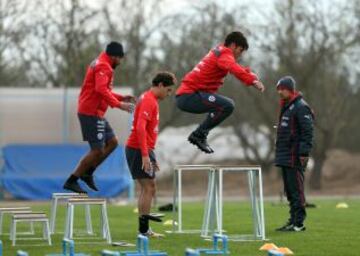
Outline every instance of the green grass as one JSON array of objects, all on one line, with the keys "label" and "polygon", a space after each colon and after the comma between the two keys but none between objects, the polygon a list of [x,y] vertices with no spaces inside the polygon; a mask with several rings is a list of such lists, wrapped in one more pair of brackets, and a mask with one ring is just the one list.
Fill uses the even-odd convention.
[{"label": "green grass", "polygon": [[[282,247],[288,247],[298,256],[306,255],[319,256],[343,255],[347,256],[360,255],[360,200],[346,200],[349,205],[349,209],[336,209],[335,206],[338,201],[330,200],[313,201],[318,205],[316,209],[308,209],[308,217],[306,221],[307,231],[299,233],[278,233],[273,230],[283,224],[287,218],[288,207],[284,205],[275,205],[271,203],[265,203],[266,235],[270,242]],[[108,213],[113,241],[123,240],[134,243],[137,232],[137,216],[133,212],[133,206],[108,206]],[[183,255],[186,247],[196,248],[201,247],[210,247],[211,243],[202,239],[196,234],[189,235],[167,234],[165,239],[151,239],[150,244],[152,249],[168,251],[168,255]],[[248,203],[244,202],[226,203],[224,209],[224,228],[229,234],[240,233],[251,233],[252,228],[250,210]],[[47,246],[45,242],[40,246],[33,246],[41,241],[19,241],[19,245],[12,247],[7,234],[1,236],[4,249],[3,256],[9,256],[16,255],[16,251],[20,249],[28,252],[30,256],[42,256],[48,253],[60,253],[61,247],[62,234],[52,235],[53,246]],[[184,205],[184,229],[199,229],[201,224],[203,208],[201,203],[190,203]],[[97,243],[93,240],[75,240],[75,251],[99,256],[102,249],[119,250],[129,250],[129,248],[112,247],[103,243]],[[230,242],[229,247],[232,255],[266,255],[266,253],[258,250],[264,242]],[[63,231],[65,207],[60,207],[57,222],[57,231]],[[77,209],[75,226],[85,229],[83,210]],[[99,230],[98,215],[98,210],[92,209],[94,230]],[[156,232],[163,232],[170,228],[156,223],[151,226]],[[41,210],[49,213],[50,207],[49,203],[32,207],[35,210]],[[5,219],[4,228],[7,233],[9,226],[9,218]],[[167,214],[166,219],[171,218],[171,214]],[[21,229],[27,229],[24,223]],[[38,229],[37,235],[41,233]]]}]

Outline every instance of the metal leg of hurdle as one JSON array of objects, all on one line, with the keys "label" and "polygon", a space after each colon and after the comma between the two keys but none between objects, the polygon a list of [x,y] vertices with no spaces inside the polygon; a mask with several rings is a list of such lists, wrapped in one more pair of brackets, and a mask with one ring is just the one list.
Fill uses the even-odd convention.
[{"label": "metal leg of hurdle", "polygon": [[232,167],[218,167],[218,178],[219,208],[219,229],[218,231],[220,235],[222,234],[223,224],[223,177],[224,171],[241,172],[246,172],[248,176],[249,189],[250,195],[250,199],[252,208],[253,228],[253,235],[250,239],[249,236],[243,235],[229,235],[229,240],[237,241],[252,240],[265,240],[265,222],[264,218],[263,197],[262,184],[261,167],[255,166],[236,166]]},{"label": "metal leg of hurdle", "polygon": [[[219,230],[220,226],[218,225],[220,224],[219,220],[219,209],[218,198],[219,198],[217,182],[217,176],[215,170],[211,170],[209,173],[209,177],[208,188],[205,206],[204,212],[203,223],[201,231],[201,236],[204,237],[209,237],[209,234],[210,230],[214,233]],[[216,229],[215,226],[215,222],[216,224]]]},{"label": "metal leg of hurdle", "polygon": [[218,170],[218,177],[217,181],[218,185],[219,201],[219,234],[222,235],[223,225],[223,172],[220,168],[220,170]]},{"label": "metal leg of hurdle", "polygon": [[264,205],[263,192],[262,179],[262,175],[261,168],[260,166],[257,170],[257,174],[259,183],[258,185],[259,189],[259,227],[259,236],[261,240],[266,240],[265,233],[265,222]]},{"label": "metal leg of hurdle", "polygon": [[73,228],[74,210],[74,206],[72,204],[68,204],[67,207],[67,212],[65,220],[65,224],[64,239],[72,239],[73,235]]},{"label": "metal leg of hurdle", "polygon": [[259,204],[258,200],[256,194],[257,196],[258,191],[257,190],[257,181],[256,177],[254,179],[254,175],[256,176],[257,172],[255,172],[252,170],[247,173],[248,177],[249,191],[251,203],[253,220],[253,227],[254,239],[262,238],[261,237],[261,232],[262,234],[261,226],[261,222]]},{"label": "metal leg of hurdle", "polygon": [[[50,229],[52,234],[56,233],[55,232],[57,209],[59,202],[59,200],[67,200],[71,198],[89,198],[87,197],[89,196],[76,193],[53,193],[52,196],[51,208],[50,223]],[[87,204],[85,207],[86,228],[87,233],[89,234],[93,234],[93,231],[91,219],[91,213],[90,208]]]},{"label": "metal leg of hurdle", "polygon": [[85,211],[86,221],[87,233],[89,234],[93,234],[93,231],[91,217],[91,212],[90,205],[85,205]]},{"label": "metal leg of hurdle", "polygon": [[107,213],[106,204],[103,204],[101,207],[101,212],[102,218],[101,216],[102,230],[102,237],[107,240],[107,241],[110,245],[111,241],[111,236],[109,228],[109,223]]},{"label": "metal leg of hurdle", "polygon": [[102,238],[106,239],[107,243],[111,244],[111,235],[110,231],[108,218],[106,204],[106,200],[101,198],[93,199],[95,198],[73,198],[68,200],[67,209],[66,223],[65,226],[64,239],[73,239],[74,235],[74,214],[75,206],[78,205],[82,205],[89,208],[90,211],[90,205],[96,205],[101,207],[100,210],[101,211],[100,215],[100,219],[101,225],[100,230],[101,238]]},{"label": "metal leg of hurdle", "polygon": [[12,243],[12,246],[15,246],[16,240],[16,226],[17,224],[15,220],[13,218],[12,223],[10,230],[10,235]]},{"label": "metal leg of hurdle", "polygon": [[50,229],[52,234],[56,233],[55,232],[56,218],[57,211],[58,199],[59,198],[54,198],[54,196],[53,194],[51,205],[50,222]]},{"label": "metal leg of hurdle", "polygon": [[12,241],[12,245],[15,246],[16,242],[17,228],[17,223],[20,222],[25,222],[30,223],[37,222],[43,225],[43,233],[42,238],[31,238],[32,239],[42,239],[47,240],[49,245],[51,245],[52,244],[51,239],[49,221],[45,214],[41,212],[37,213],[36,212],[32,213],[15,213],[13,214],[10,228],[10,240]]},{"label": "metal leg of hurdle", "polygon": [[265,232],[264,215],[263,202],[262,185],[261,169],[255,169],[250,171],[249,170],[248,174],[250,194],[252,205],[254,225],[254,233],[255,239],[258,239],[265,240]]},{"label": "metal leg of hurdle", "polygon": [[[175,233],[202,233],[202,229],[200,230],[183,230],[182,205],[182,171],[201,171],[206,170],[209,174],[209,178],[208,191],[207,195],[213,195],[214,187],[214,177],[215,165],[179,165],[175,167],[174,178],[174,184],[173,207],[173,219],[176,219],[178,224],[177,229],[175,223],[173,223],[173,227],[172,232]],[[205,207],[204,216],[212,215],[212,212],[209,207]],[[217,211],[214,212],[217,214]],[[209,204],[213,205],[212,203]],[[204,221],[203,224],[204,226]]]},{"label": "metal leg of hurdle", "polygon": [[[2,233],[3,227],[3,221],[5,214],[22,213],[29,213],[31,212],[31,208],[26,206],[24,207],[16,207],[0,208],[0,235],[4,233]],[[21,232],[24,234],[34,234],[33,222],[30,222],[30,232]]]}]

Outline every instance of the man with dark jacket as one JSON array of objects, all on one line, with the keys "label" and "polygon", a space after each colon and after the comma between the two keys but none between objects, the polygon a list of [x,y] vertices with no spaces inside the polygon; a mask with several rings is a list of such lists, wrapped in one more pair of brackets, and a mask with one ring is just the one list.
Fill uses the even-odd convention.
[{"label": "man with dark jacket", "polygon": [[281,168],[284,184],[284,188],[290,207],[290,217],[288,221],[284,226],[277,229],[277,231],[305,231],[304,221],[306,217],[304,187],[304,173],[313,143],[313,124],[314,116],[312,111],[299,92],[295,90],[296,83],[292,77],[287,76],[280,79],[277,84],[277,90],[281,98],[280,103],[281,109],[277,129],[277,134],[275,160],[275,165]]}]

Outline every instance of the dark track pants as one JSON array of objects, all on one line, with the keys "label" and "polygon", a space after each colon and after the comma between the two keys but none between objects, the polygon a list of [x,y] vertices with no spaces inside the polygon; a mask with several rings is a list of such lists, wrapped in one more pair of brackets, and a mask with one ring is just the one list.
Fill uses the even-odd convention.
[{"label": "dark track pants", "polygon": [[196,131],[196,132],[200,133],[205,136],[207,135],[209,131],[218,125],[222,122],[233,112],[234,108],[234,103],[232,99],[223,96],[218,94],[209,93],[201,92],[197,92],[192,94],[185,94],[176,96],[176,103],[177,107],[183,111],[191,113],[200,114],[208,113],[206,118],[199,126]]},{"label": "dark track pants", "polygon": [[282,171],[282,175],[284,184],[284,188],[290,208],[290,219],[292,223],[298,226],[302,225],[306,217],[305,205],[304,184],[304,172],[301,168],[281,167]]}]

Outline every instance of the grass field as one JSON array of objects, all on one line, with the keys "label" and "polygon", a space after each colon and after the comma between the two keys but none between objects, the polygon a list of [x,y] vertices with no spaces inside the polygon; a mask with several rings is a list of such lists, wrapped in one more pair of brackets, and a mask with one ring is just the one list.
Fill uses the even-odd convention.
[{"label": "grass field", "polygon": [[[283,224],[287,218],[288,209],[286,205],[276,204],[269,202],[265,203],[266,234],[269,241],[279,246],[289,247],[297,256],[307,255],[318,256],[360,255],[360,200],[352,199],[347,201],[349,209],[336,209],[335,206],[340,200],[327,200],[313,201],[318,207],[314,209],[308,209],[308,217],[306,223],[307,231],[299,233],[278,233],[273,230]],[[108,213],[113,241],[125,241],[134,243],[137,232],[137,217],[132,206],[108,206]],[[210,247],[211,243],[202,239],[196,234],[189,235],[167,234],[164,239],[152,239],[150,243],[151,249],[168,251],[168,255],[184,255],[185,248]],[[224,228],[229,234],[240,233],[250,234],[252,228],[249,205],[245,202],[231,202],[224,205]],[[52,236],[53,246],[48,246],[40,241],[33,241],[20,240],[18,245],[12,248],[7,234],[0,236],[4,246],[3,256],[9,256],[16,255],[16,251],[20,249],[28,252],[30,256],[41,256],[51,253],[60,253],[61,247],[62,234],[58,233]],[[129,250],[129,248],[113,247],[95,239],[79,240],[75,239],[75,252],[82,252],[92,255],[100,255],[101,249],[120,250]],[[203,208],[201,203],[189,203],[184,205],[184,229],[199,229],[201,225]],[[266,255],[266,253],[258,250],[264,242],[229,242],[231,255]],[[83,211],[79,209],[76,213],[75,226],[84,229],[85,225]],[[65,207],[60,207],[57,222],[57,231],[63,231]],[[31,207],[35,210],[50,211],[50,202]],[[151,226],[156,232],[163,232],[170,228],[156,223]],[[6,218],[4,225],[5,232],[8,232],[10,218]],[[97,219],[93,224],[95,230],[99,230],[99,223]],[[98,211],[93,208],[92,213],[94,220],[98,215]],[[171,219],[171,212],[164,218]],[[27,226],[19,226],[24,230]]]}]

